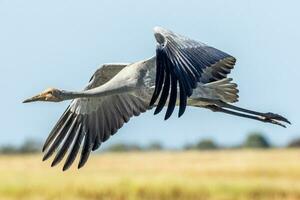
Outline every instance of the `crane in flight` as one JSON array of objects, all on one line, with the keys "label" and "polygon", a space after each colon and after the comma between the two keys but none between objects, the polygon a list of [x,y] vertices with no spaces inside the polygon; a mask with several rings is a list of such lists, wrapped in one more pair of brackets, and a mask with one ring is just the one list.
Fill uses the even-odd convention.
[{"label": "crane in flight", "polygon": [[56,124],[46,140],[42,150],[44,154],[43,160],[48,159],[56,152],[51,166],[55,166],[66,156],[63,170],[69,169],[80,150],[80,156],[78,168],[84,166],[91,152],[99,148],[99,146],[117,132],[129,119],[155,107],[154,114],[160,113],[166,105],[165,121],[171,116],[174,110],[175,106],[179,106],[178,117],[182,116],[187,106],[206,108],[214,111],[274,124],[285,127],[284,123],[291,123],[280,115],[269,112],[263,113],[238,107],[231,104],[238,101],[238,93],[237,84],[233,83],[231,78],[227,77],[235,65],[236,59],[232,56],[217,49],[160,27],[154,27],[154,35],[157,42],[156,55],[148,59],[133,63],[124,63],[104,64],[93,75],[85,89],[81,91],[69,91],[50,88],[35,96],[24,101],[24,103],[40,101],[58,102],[68,100],[72,101]]}]

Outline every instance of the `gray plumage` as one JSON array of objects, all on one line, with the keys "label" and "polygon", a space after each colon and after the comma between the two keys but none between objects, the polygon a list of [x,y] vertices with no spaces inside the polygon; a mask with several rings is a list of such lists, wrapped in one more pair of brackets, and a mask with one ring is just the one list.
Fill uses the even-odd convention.
[{"label": "gray plumage", "polygon": [[38,95],[24,101],[24,102],[41,101],[50,101],[57,102],[71,99],[72,101],[49,135],[43,147],[44,161],[56,153],[51,166],[54,166],[66,158],[63,170],[69,169],[80,151],[79,169],[85,164],[91,152],[99,148],[101,144],[113,135],[133,116],[137,116],[156,106],[155,114],[160,113],[163,107],[167,107],[165,119],[169,118],[172,114],[175,106],[179,106],[179,117],[183,114],[187,106],[200,107],[229,114],[284,126],[281,122],[289,122],[285,117],[271,113],[261,113],[234,106],[230,104],[238,101],[238,92],[237,85],[227,76],[233,68],[236,60],[233,56],[199,42],[195,41],[162,28],[157,27],[154,34],[158,43],[156,55],[148,59],[130,64],[126,63],[105,64],[96,71],[83,91],[76,92],[54,89],[49,89]]}]

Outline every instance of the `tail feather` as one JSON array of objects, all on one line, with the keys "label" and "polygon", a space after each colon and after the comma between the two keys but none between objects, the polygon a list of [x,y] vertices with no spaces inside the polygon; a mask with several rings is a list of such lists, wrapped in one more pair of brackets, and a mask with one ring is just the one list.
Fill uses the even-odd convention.
[{"label": "tail feather", "polygon": [[232,78],[225,78],[223,79],[205,84],[205,86],[212,88],[213,88],[218,95],[220,99],[221,100],[228,103],[232,103],[237,102],[239,97],[238,94],[239,90],[237,89],[238,85],[237,84],[232,82]]}]

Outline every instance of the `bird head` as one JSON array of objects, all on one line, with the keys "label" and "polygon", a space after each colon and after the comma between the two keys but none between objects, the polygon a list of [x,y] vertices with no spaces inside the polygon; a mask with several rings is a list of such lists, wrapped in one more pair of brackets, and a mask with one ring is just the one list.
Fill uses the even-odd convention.
[{"label": "bird head", "polygon": [[48,88],[50,89],[47,89],[41,93],[37,95],[23,101],[23,103],[35,102],[36,101],[41,101],[58,102],[63,101],[62,95],[62,91],[58,89],[52,88]]}]

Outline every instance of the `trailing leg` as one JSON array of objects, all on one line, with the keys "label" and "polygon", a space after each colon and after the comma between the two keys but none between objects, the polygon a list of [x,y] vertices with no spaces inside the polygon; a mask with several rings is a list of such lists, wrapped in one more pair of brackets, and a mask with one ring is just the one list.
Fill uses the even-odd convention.
[{"label": "trailing leg", "polygon": [[208,105],[204,107],[207,108],[215,112],[222,112],[228,114],[237,116],[252,119],[257,120],[263,122],[275,124],[283,127],[285,128],[287,127],[283,124],[279,122],[274,119],[260,115],[256,116],[254,115],[250,115],[225,109],[225,108],[220,107],[217,105]]},{"label": "trailing leg", "polygon": [[218,100],[217,105],[221,107],[226,108],[237,111],[254,115],[260,116],[265,118],[270,119],[276,120],[288,123],[289,124],[291,124],[289,120],[288,120],[284,117],[278,114],[272,113],[271,112],[263,113],[247,109],[236,106],[220,101],[219,102]]}]

